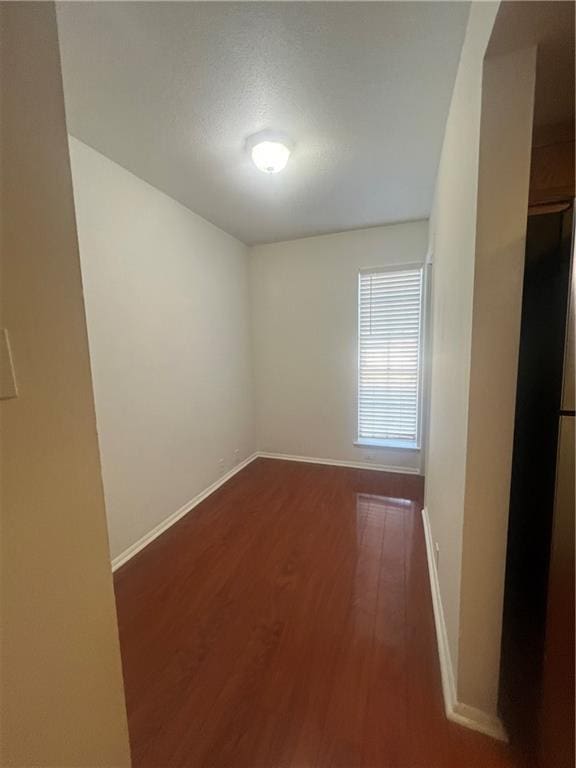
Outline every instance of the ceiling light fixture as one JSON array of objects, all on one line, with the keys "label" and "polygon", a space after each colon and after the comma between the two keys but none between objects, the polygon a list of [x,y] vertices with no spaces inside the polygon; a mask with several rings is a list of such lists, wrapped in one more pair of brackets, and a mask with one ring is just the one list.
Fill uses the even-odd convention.
[{"label": "ceiling light fixture", "polygon": [[247,147],[250,152],[253,162],[260,171],[270,174],[279,172],[285,168],[291,153],[291,144],[285,136],[268,131],[264,131],[250,137],[247,141]]}]

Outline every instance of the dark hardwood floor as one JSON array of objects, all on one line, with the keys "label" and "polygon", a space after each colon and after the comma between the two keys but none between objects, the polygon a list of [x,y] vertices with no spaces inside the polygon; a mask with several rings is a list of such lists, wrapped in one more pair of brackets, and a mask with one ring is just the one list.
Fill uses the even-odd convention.
[{"label": "dark hardwood floor", "polygon": [[237,768],[488,768],[513,765],[505,746],[445,720],[421,519],[422,477],[259,459],[253,462],[115,574],[116,592],[133,763],[138,767]]}]

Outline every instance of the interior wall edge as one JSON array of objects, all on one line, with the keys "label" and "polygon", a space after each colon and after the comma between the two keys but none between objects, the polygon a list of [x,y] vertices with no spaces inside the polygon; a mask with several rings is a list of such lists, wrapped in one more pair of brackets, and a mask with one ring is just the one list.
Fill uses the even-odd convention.
[{"label": "interior wall edge", "polygon": [[458,673],[460,602],[468,410],[475,252],[483,60],[500,3],[471,3],[467,29],[447,120],[437,176],[430,226],[430,249],[433,253],[431,301],[431,347],[433,358],[429,379],[428,400],[429,425],[427,434],[425,499],[434,546],[439,548],[440,559],[436,566],[446,631],[455,677]]},{"label": "interior wall edge", "polygon": [[257,249],[262,249],[274,246],[280,246],[289,245],[295,243],[305,245],[305,241],[319,240],[329,238],[337,238],[343,235],[354,235],[358,233],[370,232],[372,230],[387,229],[393,227],[401,227],[410,224],[424,223],[428,224],[431,215],[423,215],[411,218],[386,221],[380,223],[321,232],[279,240],[274,240],[250,243],[246,246],[249,248],[250,254]]},{"label": "interior wall edge", "polygon": [[433,610],[445,712],[447,719],[458,724],[501,741],[507,741],[507,735],[500,719],[479,709],[470,706],[457,700],[454,670],[447,635],[435,557],[429,516],[427,507],[422,508],[422,517]]},{"label": "interior wall edge", "polygon": [[532,47],[486,58],[483,69],[472,331],[471,344],[461,576],[457,684],[458,696],[476,707],[497,714],[503,605],[515,416],[529,184],[537,48]]},{"label": "interior wall edge", "polygon": [[1,637],[0,765],[14,768],[60,766],[129,768],[131,762],[116,608],[114,597],[90,363],[66,125],[55,7],[54,2],[0,3],[0,70],[1,132],[0,215],[1,326],[9,330],[11,354],[18,386],[17,396],[0,401],[0,573]]}]

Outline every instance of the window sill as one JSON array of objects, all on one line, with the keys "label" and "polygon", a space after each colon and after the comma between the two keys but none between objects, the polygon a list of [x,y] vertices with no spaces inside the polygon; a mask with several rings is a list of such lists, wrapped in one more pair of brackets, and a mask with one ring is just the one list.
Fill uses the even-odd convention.
[{"label": "window sill", "polygon": [[358,438],[353,444],[358,447],[379,448],[414,451],[419,452],[421,448],[414,442],[395,440],[381,440],[365,438]]}]

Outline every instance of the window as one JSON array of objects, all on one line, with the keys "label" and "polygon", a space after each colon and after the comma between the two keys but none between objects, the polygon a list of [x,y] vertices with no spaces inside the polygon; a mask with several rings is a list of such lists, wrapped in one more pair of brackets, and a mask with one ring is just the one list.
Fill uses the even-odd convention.
[{"label": "window", "polygon": [[358,444],[406,448],[420,448],[420,422],[422,335],[423,267],[406,266],[397,268],[361,272],[359,278],[358,381]]}]

